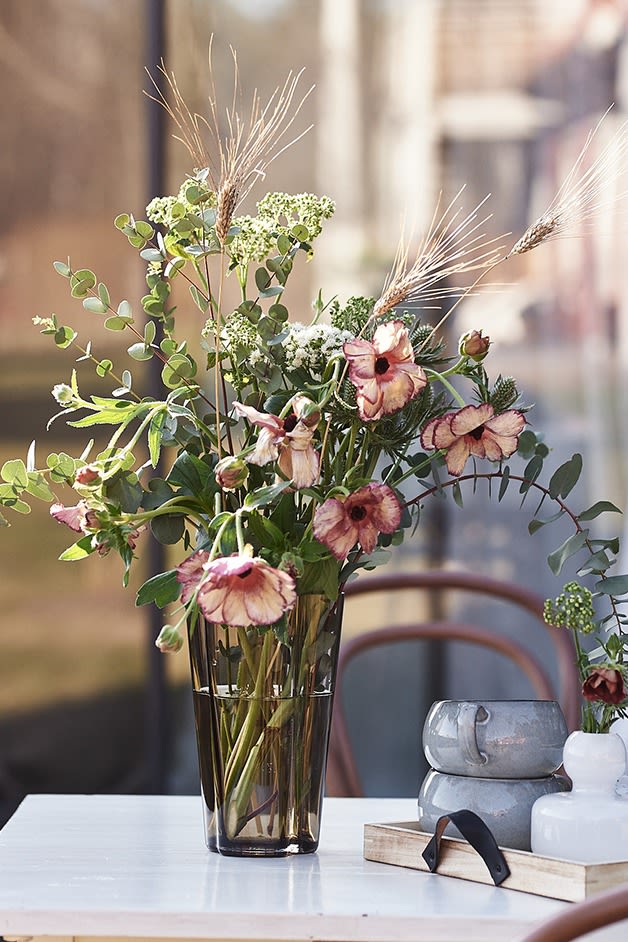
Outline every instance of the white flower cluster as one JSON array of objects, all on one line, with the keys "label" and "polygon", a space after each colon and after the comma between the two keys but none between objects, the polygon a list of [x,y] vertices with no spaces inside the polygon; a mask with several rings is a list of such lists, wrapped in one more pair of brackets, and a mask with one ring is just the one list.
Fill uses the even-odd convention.
[{"label": "white flower cluster", "polygon": [[343,343],[354,338],[353,333],[324,324],[305,325],[297,322],[289,325],[289,334],[282,344],[285,356],[285,366],[288,371],[303,367],[316,379],[321,378],[325,368],[331,358],[342,353]]}]

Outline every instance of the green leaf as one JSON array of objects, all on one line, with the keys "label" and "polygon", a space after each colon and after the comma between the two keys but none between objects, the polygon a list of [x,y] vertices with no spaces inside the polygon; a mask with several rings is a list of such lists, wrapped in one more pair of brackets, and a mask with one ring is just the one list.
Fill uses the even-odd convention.
[{"label": "green leaf", "polygon": [[550,568],[554,575],[559,574],[566,560],[575,554],[585,545],[588,535],[588,531],[580,531],[571,536],[555,551],[548,556],[547,560]]},{"label": "green leaf", "polygon": [[580,454],[576,453],[566,462],[555,471],[550,480],[548,488],[551,497],[555,499],[560,496],[566,498],[579,479],[582,468],[582,458]]},{"label": "green leaf", "polygon": [[129,225],[130,221],[130,216],[125,213],[117,215],[114,221],[114,225],[117,229],[122,230]]},{"label": "green leaf", "polygon": [[196,285],[190,285],[189,290],[194,302],[201,312],[205,314],[209,307],[209,302],[206,296],[200,291]]},{"label": "green leaf", "polygon": [[55,501],[55,496],[51,490],[44,476],[40,473],[32,471],[28,473],[28,484],[26,488],[27,492],[38,499],[50,502]]},{"label": "green leaf", "polygon": [[145,582],[139,589],[137,593],[135,602],[136,606],[154,603],[161,609],[178,599],[180,595],[182,587],[177,578],[177,570],[171,570],[152,577]]},{"label": "green leaf", "polygon": [[160,457],[162,442],[162,431],[166,416],[166,412],[159,412],[152,418],[148,432],[148,437],[149,453],[152,467],[156,468]]},{"label": "green leaf", "polygon": [[536,454],[528,463],[525,468],[523,476],[526,479],[520,483],[519,494],[526,494],[527,492],[541,472],[543,465],[543,459]]},{"label": "green leaf", "polygon": [[463,507],[463,499],[461,490],[459,482],[455,481],[454,485],[452,487],[453,497],[455,504],[461,508]]},{"label": "green leaf", "polygon": [[161,262],[164,257],[159,249],[152,248],[147,248],[140,251],[140,257],[146,261],[151,262]]},{"label": "green leaf", "polygon": [[524,459],[528,459],[534,456],[536,449],[537,441],[535,433],[528,429],[520,433],[517,451]]},{"label": "green leaf", "polygon": [[147,240],[153,237],[154,231],[152,227],[149,223],[140,220],[135,222],[135,230],[142,238]]},{"label": "green leaf", "polygon": [[100,298],[92,297],[88,297],[83,300],[83,307],[90,312],[102,314],[106,313],[108,309],[107,305],[102,302]]},{"label": "green leaf", "polygon": [[128,347],[127,350],[128,354],[136,361],[141,361],[150,360],[153,355],[153,351],[141,342],[137,342]]},{"label": "green leaf", "polygon": [[556,513],[545,519],[534,519],[529,523],[528,528],[529,533],[533,534],[544,526],[557,520],[564,515],[564,511],[561,507]]},{"label": "green leaf", "polygon": [[132,308],[128,300],[122,300],[117,308],[117,313],[118,317],[130,320],[132,320],[133,316]]},{"label": "green leaf", "polygon": [[64,349],[70,346],[77,337],[77,332],[73,329],[67,326],[61,326],[55,331],[54,338],[54,342],[60,349]]},{"label": "green leaf", "polygon": [[66,264],[60,261],[56,261],[52,264],[57,272],[64,277],[69,278],[72,273],[70,267]]},{"label": "green leaf", "polygon": [[177,459],[166,479],[170,485],[182,487],[184,493],[197,496],[205,492],[209,485],[213,483],[215,486],[211,487],[212,492],[218,491],[218,487],[214,482],[211,468],[196,456],[187,452],[183,452]]},{"label": "green leaf", "polygon": [[248,527],[261,545],[268,548],[279,549],[283,547],[285,540],[284,532],[274,524],[267,518],[257,513],[251,513],[248,517]]},{"label": "green leaf", "polygon": [[628,575],[616,575],[607,577],[598,581],[594,587],[595,591],[600,592],[607,595],[620,596],[628,594]]},{"label": "green leaf", "polygon": [[96,371],[97,375],[103,378],[112,370],[113,364],[111,360],[107,359],[103,359],[98,363],[96,367]]},{"label": "green leaf", "polygon": [[304,225],[298,224],[290,230],[292,236],[300,242],[307,242],[310,237],[309,231]]},{"label": "green leaf", "polygon": [[151,520],[150,525],[151,530],[156,539],[161,543],[167,545],[177,544],[182,537],[185,529],[185,521],[183,516],[178,514],[169,514],[156,517]]},{"label": "green leaf", "polygon": [[282,482],[277,484],[271,485],[257,489],[246,496],[243,504],[244,508],[249,510],[259,508],[267,505],[272,502],[288,488],[290,482]]},{"label": "green leaf", "polygon": [[589,508],[578,515],[577,519],[580,521],[589,521],[594,519],[603,513],[607,512],[622,513],[622,511],[615,505],[609,501],[602,500],[597,502]]},{"label": "green leaf", "polygon": [[501,502],[506,493],[509,485],[510,479],[510,468],[506,465],[503,469],[498,495],[498,502]]},{"label": "green leaf", "polygon": [[272,281],[272,277],[265,267],[261,266],[256,269],[255,274],[255,282],[258,289],[261,292],[265,291],[270,285]]},{"label": "green leaf", "polygon": [[299,594],[321,593],[326,595],[330,600],[334,600],[338,597],[339,585],[339,563],[332,557],[328,557],[312,563],[305,563],[303,576],[299,579],[298,590]]},{"label": "green leaf", "polygon": [[119,317],[114,315],[105,319],[104,325],[106,329],[114,331],[122,331],[132,322],[128,319]]},{"label": "green leaf", "polygon": [[76,561],[85,558],[93,553],[95,548],[92,544],[92,539],[89,535],[82,538],[64,551],[58,558],[62,561]]},{"label": "green leaf", "polygon": [[141,505],[144,492],[142,487],[138,481],[136,473],[129,471],[119,471],[111,478],[106,483],[105,490],[107,497],[116,502],[124,513],[135,513]]},{"label": "green leaf", "polygon": [[280,234],[277,240],[277,247],[279,252],[283,255],[288,255],[293,244],[290,238],[285,234]]},{"label": "green leaf", "polygon": [[27,469],[24,463],[21,459],[13,459],[5,462],[0,470],[0,475],[4,481],[17,487],[26,488],[29,482]]}]

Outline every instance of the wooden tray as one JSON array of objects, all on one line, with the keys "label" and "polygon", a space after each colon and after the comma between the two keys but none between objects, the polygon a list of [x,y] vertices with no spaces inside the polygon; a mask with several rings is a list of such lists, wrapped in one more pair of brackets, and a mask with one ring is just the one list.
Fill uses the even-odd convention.
[{"label": "wooden tray", "polygon": [[[511,873],[501,886],[552,898],[573,901],[580,901],[594,894],[628,882],[628,861],[593,864],[585,864],[535,855],[529,852],[501,848]],[[366,824],[364,828],[364,857],[368,860],[429,872],[427,865],[421,855],[432,835],[421,831],[417,822],[383,823]],[[493,885],[493,881],[482,859],[466,841],[443,836],[438,874]]]}]

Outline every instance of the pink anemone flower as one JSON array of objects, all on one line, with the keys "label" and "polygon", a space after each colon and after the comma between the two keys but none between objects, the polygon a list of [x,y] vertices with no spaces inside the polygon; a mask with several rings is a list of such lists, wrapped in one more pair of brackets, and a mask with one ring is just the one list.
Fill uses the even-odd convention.
[{"label": "pink anemone flower", "polygon": [[280,469],[296,489],[312,486],[317,479],[319,471],[319,456],[312,443],[314,431],[320,419],[320,413],[316,411],[307,416],[306,409],[313,404],[305,396],[295,396],[292,401],[292,411],[284,418],[262,412],[235,401],[233,405],[235,411],[261,429],[253,452],[245,457],[247,462],[261,466],[277,460]]},{"label": "pink anemone flower", "polygon": [[329,498],[316,511],[314,517],[313,532],[317,540],[327,546],[338,560],[344,560],[355,545],[359,543],[365,553],[371,553],[376,546],[379,533],[391,534],[398,529],[401,519],[401,506],[393,490],[385,484],[370,484],[343,498]]},{"label": "pink anemone flower", "polygon": [[518,447],[518,437],[525,425],[525,419],[522,413],[512,409],[496,415],[492,405],[485,403],[478,406],[468,405],[456,412],[430,421],[422,432],[421,443],[425,449],[442,449],[446,450],[445,459],[449,473],[457,476],[461,475],[467,460],[470,455],[495,461],[510,457]]},{"label": "pink anemone flower", "polygon": [[84,500],[80,500],[76,505],[67,507],[60,503],[55,503],[50,506],[50,515],[59,522],[64,524],[75,532],[86,534],[91,530],[98,527],[98,520],[96,515],[93,511],[89,509],[87,504]]},{"label": "pink anemone flower", "polygon": [[204,551],[198,551],[180,564],[177,568],[177,579],[183,587],[181,597],[184,604],[197,592],[197,602],[205,618],[211,622],[239,627],[274,624],[296,602],[296,587],[294,579],[288,573],[275,569],[262,559],[243,552],[209,561],[209,554]]},{"label": "pink anemone flower", "polygon": [[359,338],[344,343],[343,351],[349,365],[349,377],[356,389],[359,415],[363,421],[372,421],[401,409],[427,385],[427,379],[423,370],[414,360],[414,353],[407,329],[399,319],[379,326],[375,331],[372,342]]}]

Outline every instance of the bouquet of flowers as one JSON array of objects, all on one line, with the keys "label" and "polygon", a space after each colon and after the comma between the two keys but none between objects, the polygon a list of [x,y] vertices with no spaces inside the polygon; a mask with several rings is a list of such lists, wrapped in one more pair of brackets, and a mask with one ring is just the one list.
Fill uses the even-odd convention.
[{"label": "bouquet of flowers", "polygon": [[[209,118],[191,114],[170,74],[170,103],[163,99],[195,167],[175,195],[153,199],[144,221],[124,212],[114,224],[147,264],[146,292],[138,305],[115,299],[93,271],[60,261],[54,266],[86,310],[102,316],[109,331],[128,333],[130,362],[161,361],[162,397],[138,393],[129,365],[118,368],[54,316],[34,320],[61,350],[79,351],[78,360],[112,382],[111,395],[82,396],[76,371],[52,390],[61,418],[77,430],[109,425],[113,431],[105,448],[82,445],[77,455],[53,454],[38,466],[33,445],[26,459],[9,460],[1,469],[0,503],[9,510],[28,513],[28,495],[52,502],[51,515],[78,535],[61,559],[72,560],[115,551],[122,557],[126,579],[142,539],[180,546],[176,566],[147,580],[136,601],[170,608],[170,616],[156,642],[162,651],[179,651],[187,625],[192,647],[206,661],[193,661],[198,724],[213,724],[221,741],[220,786],[205,801],[229,804],[224,831],[232,842],[265,819],[266,832],[289,819],[278,777],[290,741],[306,758],[291,800],[312,815],[317,743],[325,742],[325,729],[301,703],[332,696],[338,601],[344,583],[356,570],[373,568],[418,524],[423,503],[431,493],[451,491],[460,503],[465,479],[495,481],[500,501],[511,485],[540,497],[530,532],[549,522],[538,515],[544,501],[558,501],[557,517],[570,516],[576,532],[548,559],[555,574],[577,550],[587,554],[582,570],[595,576],[596,591],[610,598],[613,623],[613,670],[623,677],[624,621],[610,592],[628,592],[628,576],[607,577],[617,553],[617,541],[592,539],[583,523],[617,507],[603,501],[576,516],[563,501],[578,479],[581,462],[576,454],[542,486],[540,477],[549,449],[526,424],[526,412],[513,377],[489,377],[490,339],[474,329],[460,338],[456,351],[447,350],[436,326],[423,322],[416,310],[445,300],[451,311],[496,266],[561,234],[575,217],[591,214],[601,191],[611,148],[585,174],[581,158],[552,205],[508,251],[483,233],[482,204],[467,215],[458,206],[460,194],[441,209],[415,252],[403,240],[379,297],[326,301],[319,295],[308,323],[290,317],[288,283],[294,268],[312,256],[314,243],[335,210],[331,199],[308,194],[268,193],[257,202],[255,214],[241,215],[240,205],[285,143],[302,104],[292,75],[264,107],[255,95],[248,115],[229,109],[226,138],[221,135],[216,95],[209,96]],[[240,303],[225,307],[225,279],[237,280]],[[74,489],[76,503],[63,506],[54,493],[61,483]],[[400,489],[407,480],[416,483],[416,496],[405,500]],[[202,693],[218,697],[208,715]],[[520,470],[506,460],[524,459]],[[214,626],[208,641],[203,625]]]}]

